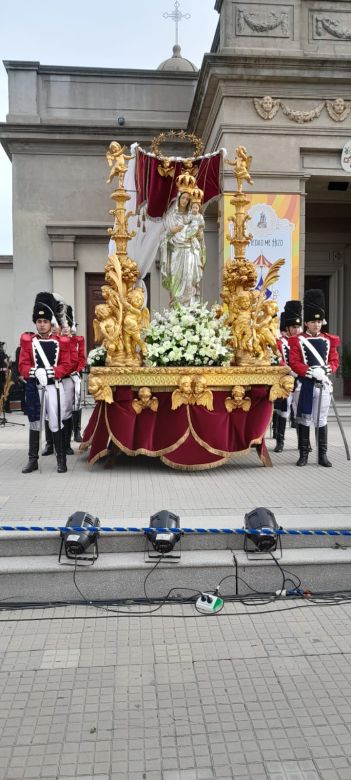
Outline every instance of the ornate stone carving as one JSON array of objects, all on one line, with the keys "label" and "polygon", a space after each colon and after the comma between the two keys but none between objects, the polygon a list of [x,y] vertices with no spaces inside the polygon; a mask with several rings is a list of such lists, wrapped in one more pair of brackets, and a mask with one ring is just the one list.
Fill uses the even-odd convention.
[{"label": "ornate stone carving", "polygon": [[132,406],[136,414],[140,414],[144,409],[149,409],[153,412],[157,411],[159,403],[158,399],[154,396],[152,396],[152,390],[148,387],[141,387],[138,391],[138,398],[134,398],[132,402]]},{"label": "ornate stone carving", "polygon": [[337,98],[333,101],[327,100],[326,105],[327,111],[331,119],[337,122],[344,121],[349,115],[351,111],[351,101],[346,101],[342,98]]},{"label": "ornate stone carving", "polygon": [[254,98],[254,105],[256,110],[260,117],[266,120],[269,120],[274,118],[279,109],[280,103],[280,99],[274,99],[270,96],[267,95],[260,99],[258,98]]},{"label": "ornate stone carving", "polygon": [[310,122],[319,117],[325,105],[325,100],[313,109],[309,111],[294,110],[286,104],[281,101],[280,104],[284,114],[291,120],[299,124]]},{"label": "ornate stone carving", "polygon": [[289,36],[289,16],[287,12],[283,12],[277,13],[273,11],[266,15],[255,12],[249,12],[240,8],[237,11],[237,29],[240,34],[244,34],[245,24],[254,32],[264,34],[280,28],[281,32],[283,36]]},{"label": "ornate stone carving", "polygon": [[340,40],[349,41],[351,40],[351,28],[344,26],[341,21],[336,19],[329,16],[325,16],[315,15],[315,28],[316,36],[320,38],[323,36],[323,30],[331,35],[331,36]]},{"label": "ornate stone carving", "polygon": [[251,398],[245,395],[245,387],[240,385],[236,385],[232,388],[231,395],[225,399],[225,404],[226,410],[230,413],[235,409],[241,409],[245,412],[249,411],[251,407]]}]

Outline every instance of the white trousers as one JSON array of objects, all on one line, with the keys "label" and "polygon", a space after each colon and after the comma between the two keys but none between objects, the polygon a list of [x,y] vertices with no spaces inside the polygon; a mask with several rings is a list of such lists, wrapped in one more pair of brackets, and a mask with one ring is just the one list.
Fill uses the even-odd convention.
[{"label": "white trousers", "polygon": [[66,410],[64,419],[68,419],[72,416],[72,412],[74,407],[75,391],[75,384],[72,377],[65,377],[62,381],[64,391],[65,399],[65,404]]},{"label": "white trousers", "polygon": [[[327,425],[328,414],[331,401],[331,392],[329,388],[324,386],[323,385],[321,391],[318,386],[314,385],[313,392],[313,401],[311,415],[304,415],[301,417],[297,418],[297,410],[301,386],[301,384],[298,380],[297,386],[293,394],[293,405],[295,416],[300,424],[310,427],[312,422],[315,426],[319,423],[319,427],[323,427]],[[322,393],[319,422],[317,418],[320,393]]]},{"label": "white trousers", "polygon": [[[58,405],[57,390],[55,385],[47,385],[43,391],[40,387],[39,390],[40,399],[45,403],[44,417],[48,422],[50,430],[55,433],[59,430],[58,413]],[[66,417],[65,394],[61,383],[59,383],[60,411],[61,424],[60,428],[62,429],[63,425],[63,421]],[[31,430],[40,430],[40,420],[33,422],[31,422],[29,426]]]}]

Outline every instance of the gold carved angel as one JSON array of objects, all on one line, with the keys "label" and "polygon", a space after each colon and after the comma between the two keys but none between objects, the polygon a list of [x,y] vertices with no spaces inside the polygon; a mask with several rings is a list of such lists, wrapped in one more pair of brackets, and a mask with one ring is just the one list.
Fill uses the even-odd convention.
[{"label": "gold carved angel", "polygon": [[132,289],[125,298],[119,292],[119,298],[123,308],[123,315],[122,334],[123,344],[127,361],[131,360],[140,364],[140,355],[137,350],[139,348],[141,354],[146,354],[147,350],[147,346],[141,337],[141,331],[149,325],[149,311],[144,305],[144,291],[139,287]]},{"label": "gold carved angel", "polygon": [[232,388],[231,395],[225,399],[225,404],[226,410],[230,413],[235,409],[241,409],[245,412],[249,411],[251,407],[251,398],[245,395],[245,386],[237,385]]},{"label": "gold carved angel", "polygon": [[184,404],[195,404],[195,397],[193,393],[191,375],[184,375],[179,379],[178,388],[172,392],[172,410],[175,410]]},{"label": "gold carved angel", "polygon": [[233,166],[234,174],[237,180],[238,192],[242,192],[243,182],[246,181],[250,184],[253,184],[253,181],[251,177],[249,172],[251,167],[252,161],[252,156],[248,155],[244,146],[238,146],[236,149],[236,157],[233,161],[227,160],[228,164]]},{"label": "gold carved angel", "polygon": [[144,409],[149,409],[153,412],[156,412],[158,408],[159,402],[156,396],[152,396],[151,388],[145,387],[141,387],[138,391],[138,398],[134,398],[132,402],[132,406],[136,414],[140,414]]},{"label": "gold carved angel", "polygon": [[108,150],[106,153],[106,158],[111,169],[110,174],[107,180],[107,183],[111,183],[112,179],[117,176],[119,177],[118,182],[119,187],[123,187],[125,174],[128,171],[124,161],[133,159],[133,155],[125,155],[126,146],[121,147],[121,145],[116,141],[112,141],[109,146]]},{"label": "gold carved angel", "polygon": [[204,376],[199,376],[194,379],[193,384],[194,403],[199,406],[203,406],[210,411],[214,410],[213,409],[213,395],[212,391],[208,388],[206,380]]},{"label": "gold carved angel", "polygon": [[171,160],[168,158],[162,158],[160,163],[157,167],[157,170],[159,174],[163,177],[174,176],[175,171],[175,167],[173,166]]}]

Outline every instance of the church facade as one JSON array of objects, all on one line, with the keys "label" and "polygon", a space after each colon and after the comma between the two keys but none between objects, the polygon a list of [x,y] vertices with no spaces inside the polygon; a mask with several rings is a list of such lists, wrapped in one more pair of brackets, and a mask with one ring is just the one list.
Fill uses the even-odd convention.
[{"label": "church facade", "polygon": [[[108,213],[110,205],[105,152],[112,138],[129,145],[137,140],[144,149],[162,130],[186,130],[204,138],[206,153],[224,146],[232,160],[236,147],[242,143],[253,157],[251,192],[264,195],[268,203],[271,196],[294,196],[299,210],[299,262],[294,294],[302,295],[305,287],[323,287],[327,300],[329,329],[347,342],[351,327],[351,310],[346,304],[351,291],[350,164],[341,156],[351,139],[351,0],[215,0],[219,21],[211,52],[204,55],[200,72],[180,55],[179,47],[156,71],[43,66],[36,62],[5,62],[9,84],[9,114],[0,128],[1,141],[13,164],[13,258],[0,255],[0,281],[3,303],[0,314],[0,331],[13,354],[20,332],[31,328],[31,305],[38,289],[54,290],[74,304],[80,332],[90,338],[89,327],[107,255],[107,229],[112,223]],[[211,206],[205,215],[208,260],[204,276],[202,298],[211,302],[218,299],[223,258],[224,207],[221,203]],[[152,310],[167,305],[156,257],[148,282]],[[224,167],[224,192],[233,191],[233,177],[229,167]],[[182,154],[180,144],[166,150],[169,154]]]}]

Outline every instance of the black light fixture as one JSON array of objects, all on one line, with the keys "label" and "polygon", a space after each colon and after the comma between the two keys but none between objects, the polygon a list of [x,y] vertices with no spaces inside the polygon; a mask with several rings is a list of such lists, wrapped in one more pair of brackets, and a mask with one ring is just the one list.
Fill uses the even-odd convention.
[{"label": "black light fixture", "polygon": [[[98,546],[97,542],[99,535],[98,527],[100,526],[99,518],[93,516],[83,511],[75,511],[69,518],[64,529],[61,530],[61,543],[59,555],[59,561],[60,563],[63,545],[64,545],[66,557],[74,560],[78,557],[82,560],[89,561],[93,564],[98,557]],[[85,556],[83,555],[92,544],[93,546],[93,552],[92,556]]]},{"label": "black light fixture", "polygon": [[171,556],[171,554],[176,543],[180,541],[182,533],[180,529],[180,520],[179,516],[167,510],[162,510],[150,517],[149,528],[145,530],[145,535],[147,539],[156,553],[156,555],[151,552],[149,547],[148,554],[149,558],[162,557],[175,558],[180,559],[180,554]]},{"label": "black light fixture", "polygon": [[256,552],[264,553],[271,552],[277,549],[278,539],[281,551],[281,539],[277,532],[280,528],[277,523],[274,515],[269,509],[262,507],[258,507],[250,512],[245,514],[244,523],[245,534],[244,545],[244,551],[249,552],[247,545],[248,541],[252,542]]}]

